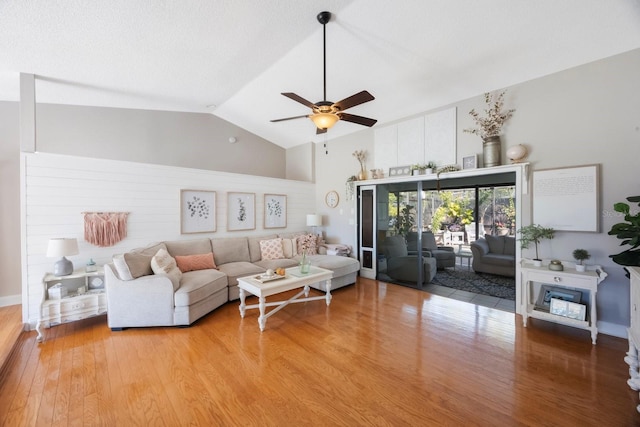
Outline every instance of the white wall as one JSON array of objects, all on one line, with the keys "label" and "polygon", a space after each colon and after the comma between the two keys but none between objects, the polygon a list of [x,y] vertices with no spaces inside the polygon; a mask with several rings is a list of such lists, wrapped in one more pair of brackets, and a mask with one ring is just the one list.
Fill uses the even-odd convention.
[{"label": "white wall", "polygon": [[[44,152],[178,166],[281,178],[285,178],[286,152],[283,148],[210,114],[124,109],[96,107],[43,104],[36,104],[36,151]],[[234,143],[229,143],[230,136],[238,140]]]},{"label": "white wall", "polygon": [[[314,185],[306,182],[139,163],[41,153],[23,154],[25,199],[24,219],[23,273],[25,286],[23,290],[23,311],[25,320],[32,324],[36,321],[42,293],[42,278],[56,260],[45,257],[48,240],[53,237],[74,237],[78,239],[80,254],[69,258],[76,268],[82,268],[91,257],[100,265],[111,261],[112,255],[162,240],[209,238],[231,236],[266,235],[296,230],[306,230],[306,214],[314,202]],[[216,212],[217,232],[211,233],[180,235],[180,189],[216,191]],[[96,247],[84,241],[82,212],[129,212],[127,238],[114,246],[105,248]],[[256,194],[256,229],[249,231],[226,231],[227,194],[230,190]],[[287,228],[264,229],[264,193],[287,194]]]},{"label": "white wall", "polygon": [[0,102],[0,254],[0,271],[2,271],[2,279],[0,283],[0,306],[20,304],[21,283],[20,232],[20,175],[19,116],[18,102]]}]

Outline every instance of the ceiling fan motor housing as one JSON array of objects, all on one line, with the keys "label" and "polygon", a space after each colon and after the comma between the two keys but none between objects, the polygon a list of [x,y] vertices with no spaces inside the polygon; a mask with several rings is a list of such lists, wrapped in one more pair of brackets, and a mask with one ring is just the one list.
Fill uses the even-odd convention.
[{"label": "ceiling fan motor housing", "polygon": [[322,24],[323,25],[327,24],[330,20],[332,15],[331,13],[327,11],[323,11],[318,14],[317,17],[318,22]]}]

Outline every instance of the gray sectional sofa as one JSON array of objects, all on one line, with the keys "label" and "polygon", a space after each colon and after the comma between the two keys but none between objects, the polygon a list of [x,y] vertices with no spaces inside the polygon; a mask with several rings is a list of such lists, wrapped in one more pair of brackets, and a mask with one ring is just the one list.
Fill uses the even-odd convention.
[{"label": "gray sectional sofa", "polygon": [[[293,267],[299,263],[301,255],[288,253],[288,257],[276,259],[262,259],[260,241],[278,238],[291,239],[308,233],[289,233],[280,235],[183,240],[161,242],[114,257],[114,262],[105,265],[105,281],[108,305],[108,326],[114,330],[131,327],[188,325],[225,303],[239,298],[237,278],[262,273],[269,269]],[[173,257],[212,253],[216,268],[209,268],[183,272],[178,280],[166,274],[153,274],[149,262],[163,248]],[[331,290],[355,283],[360,266],[359,261],[353,258],[325,254],[320,245],[318,255],[307,255],[313,265],[331,270],[335,273],[331,282]],[[325,291],[323,283],[315,286],[318,290]]]}]

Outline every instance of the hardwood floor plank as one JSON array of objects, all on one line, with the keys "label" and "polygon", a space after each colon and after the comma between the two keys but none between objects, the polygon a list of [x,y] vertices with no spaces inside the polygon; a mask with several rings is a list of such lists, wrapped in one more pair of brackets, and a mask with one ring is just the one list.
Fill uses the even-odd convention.
[{"label": "hardwood floor plank", "polygon": [[[588,332],[535,320],[525,329],[518,315],[432,295],[425,292],[360,278],[357,284],[334,291],[330,307],[319,301],[291,305],[269,318],[264,332],[259,332],[256,309],[240,319],[237,300],[220,308],[188,328],[142,328],[111,332],[102,317],[48,329],[45,344],[35,345],[35,333],[25,338],[4,383],[0,384],[0,425],[190,425],[554,425],[640,425],[640,416],[637,412],[638,394],[627,387],[628,366],[622,360],[628,348],[625,340],[601,335],[593,347]],[[25,413],[35,411],[37,418]]]}]

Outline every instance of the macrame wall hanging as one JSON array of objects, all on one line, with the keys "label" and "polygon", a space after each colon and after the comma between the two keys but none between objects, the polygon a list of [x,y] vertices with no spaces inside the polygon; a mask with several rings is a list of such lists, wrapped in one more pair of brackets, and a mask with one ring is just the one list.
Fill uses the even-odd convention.
[{"label": "macrame wall hanging", "polygon": [[84,218],[84,239],[91,244],[101,247],[105,247],[112,246],[119,242],[127,236],[127,222],[128,212],[83,212]]}]

